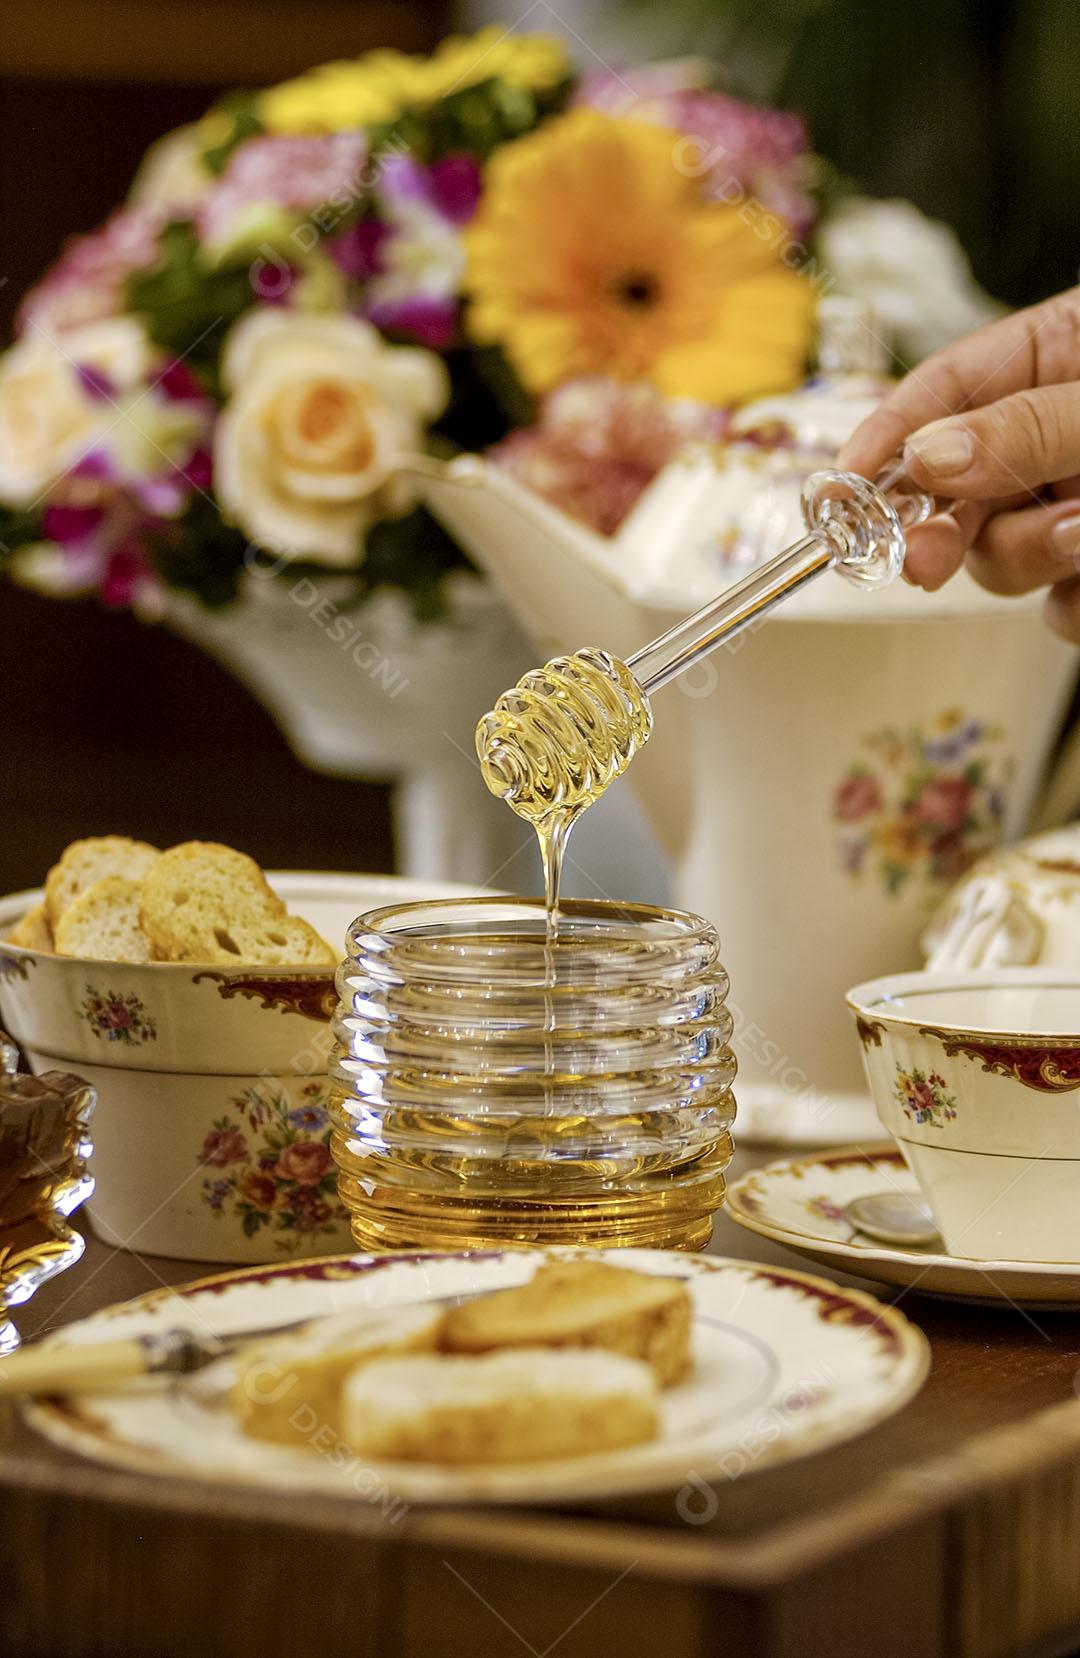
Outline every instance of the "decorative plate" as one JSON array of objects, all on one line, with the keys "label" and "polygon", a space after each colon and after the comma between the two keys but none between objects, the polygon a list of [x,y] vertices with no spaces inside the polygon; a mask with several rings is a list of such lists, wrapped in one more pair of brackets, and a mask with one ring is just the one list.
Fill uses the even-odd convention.
[{"label": "decorative plate", "polygon": [[[311,1450],[275,1446],[246,1438],[233,1418],[221,1376],[145,1380],[107,1393],[56,1396],[26,1406],[29,1421],[50,1439],[89,1457],[149,1472],[365,1498],[393,1512],[400,1503],[483,1501],[510,1503],[562,1502],[658,1489],[687,1491],[688,1512],[700,1505],[700,1483],[786,1462],[858,1434],[895,1412],[919,1390],[930,1364],[926,1340],[898,1311],[807,1274],[719,1258],[630,1249],[595,1253],[598,1260],[687,1279],[695,1304],[693,1378],[663,1395],[661,1437],[647,1446],[557,1461],[495,1466],[367,1462],[324,1430]],[[91,1342],[185,1326],[222,1335],[344,1310],[404,1305],[525,1282],[543,1259],[577,1252],[512,1250],[451,1256],[335,1257],[224,1273],[110,1308],[56,1333],[53,1342]]]},{"label": "decorative plate", "polygon": [[1080,1307],[1080,1265],[965,1259],[928,1246],[903,1248],[883,1244],[861,1233],[844,1217],[844,1208],[852,1199],[889,1189],[917,1194],[919,1189],[899,1150],[892,1143],[865,1147],[851,1146],[780,1161],[752,1171],[728,1187],[725,1210],[737,1223],[811,1259],[850,1274],[936,1296],[981,1303],[998,1302],[1072,1310]]}]

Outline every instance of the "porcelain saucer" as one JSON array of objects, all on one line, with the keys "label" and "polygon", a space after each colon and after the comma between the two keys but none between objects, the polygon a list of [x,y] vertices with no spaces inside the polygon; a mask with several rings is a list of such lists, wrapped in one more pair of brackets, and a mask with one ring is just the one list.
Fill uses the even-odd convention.
[{"label": "porcelain saucer", "polygon": [[881,1243],[857,1231],[845,1215],[845,1206],[855,1198],[891,1189],[917,1194],[918,1187],[899,1150],[892,1144],[841,1147],[783,1160],[752,1171],[728,1187],[725,1211],[738,1223],[814,1261],[863,1278],[932,1295],[980,1303],[1005,1303],[1071,1310],[1080,1309],[1080,1264],[963,1259],[926,1246],[902,1248]]}]

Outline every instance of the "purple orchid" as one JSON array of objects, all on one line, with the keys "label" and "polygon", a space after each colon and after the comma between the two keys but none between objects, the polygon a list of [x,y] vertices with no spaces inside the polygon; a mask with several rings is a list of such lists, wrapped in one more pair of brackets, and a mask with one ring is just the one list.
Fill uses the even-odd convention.
[{"label": "purple orchid", "polygon": [[427,168],[405,153],[394,153],[382,159],[375,188],[378,217],[363,221],[331,244],[332,255],[349,277],[365,282],[363,314],[384,331],[404,334],[435,350],[444,349],[451,343],[456,325],[465,258],[459,232],[474,215],[480,194],[480,169],[473,157],[453,154]]},{"label": "purple orchid", "polygon": [[125,497],[118,494],[94,508],[52,504],[45,509],[42,526],[45,536],[59,548],[58,567],[49,584],[58,591],[71,595],[97,591],[107,608],[135,608],[151,615],[160,611],[161,588],[148,556],[147,533],[153,524]]},{"label": "purple orchid", "polygon": [[97,591],[107,607],[133,607],[148,615],[160,612],[163,590],[153,566],[150,548],[188,508],[193,491],[209,492],[212,484],[211,443],[214,408],[185,364],[174,360],[160,368],[154,381],[127,407],[100,375],[94,382],[79,372],[85,394],[115,402],[118,416],[103,439],[85,451],[56,485],[42,515],[42,532],[53,553],[38,555],[41,584],[68,595]]}]

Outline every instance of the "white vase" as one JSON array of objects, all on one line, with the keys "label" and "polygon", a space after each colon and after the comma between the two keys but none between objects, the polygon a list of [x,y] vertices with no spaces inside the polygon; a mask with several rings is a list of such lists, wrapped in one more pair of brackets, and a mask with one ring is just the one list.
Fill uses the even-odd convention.
[{"label": "white vase", "polygon": [[[857,981],[919,965],[919,931],[958,870],[951,866],[986,840],[1016,837],[1025,827],[1076,671],[1077,653],[1045,631],[1033,602],[994,599],[962,576],[932,597],[901,584],[868,595],[827,574],[757,629],[741,636],[656,698],[654,736],[628,774],[674,867],[675,902],[712,920],[722,935],[737,1016],[739,1131],[744,1137],[825,1143],[880,1135],[843,1005],[844,992]],[[426,483],[428,503],[494,580],[542,655],[597,644],[626,657],[694,605],[650,580],[618,544],[593,534],[488,465],[473,459]],[[678,508],[694,497],[676,476],[673,499],[657,514],[656,536],[682,534]],[[945,833],[963,802],[964,776],[971,776],[970,825]]]}]

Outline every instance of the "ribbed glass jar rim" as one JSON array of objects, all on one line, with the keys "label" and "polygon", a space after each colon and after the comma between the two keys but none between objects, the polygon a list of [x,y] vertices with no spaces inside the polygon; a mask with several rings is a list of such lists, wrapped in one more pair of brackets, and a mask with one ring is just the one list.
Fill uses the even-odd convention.
[{"label": "ribbed glass jar rim", "polygon": [[559,905],[557,936],[550,940],[543,899],[479,897],[392,905],[363,914],[348,931],[349,958],[343,970],[345,981],[353,969],[384,983],[430,982],[538,987],[677,982],[704,973],[718,963],[720,940],[713,926],[699,915],[642,904],[573,899]]}]

